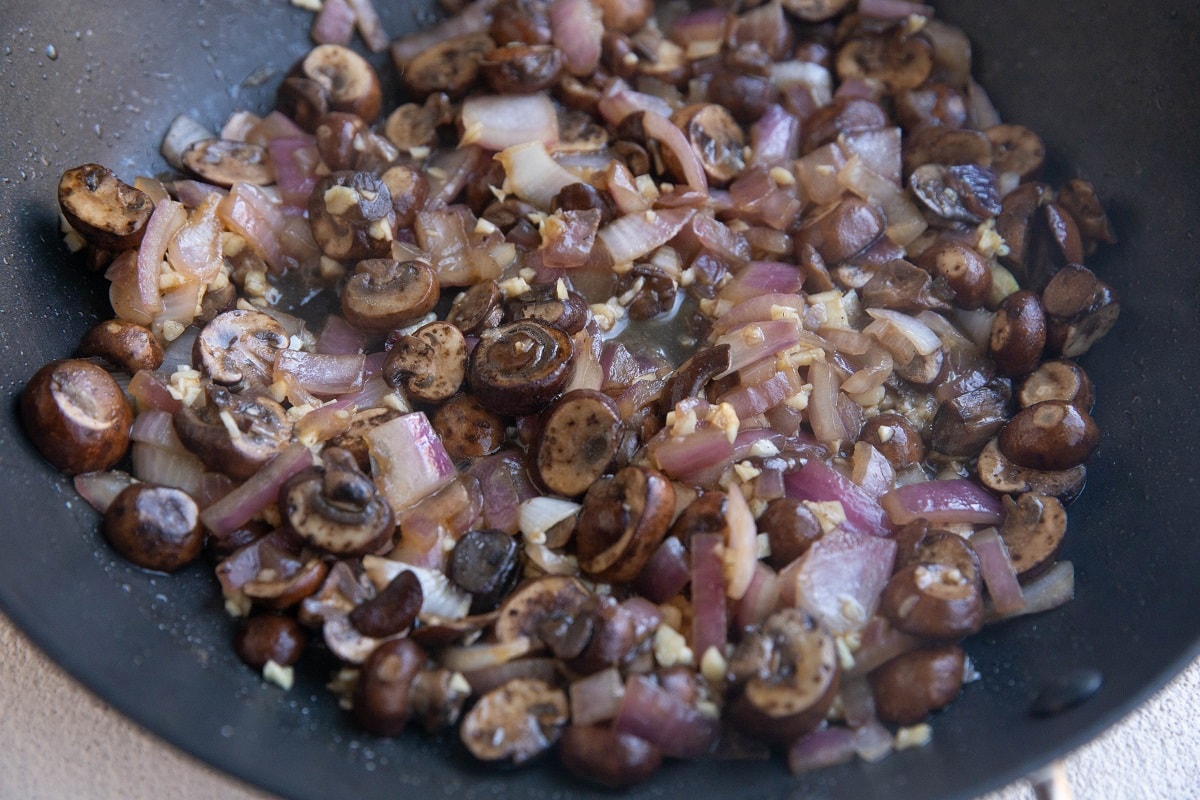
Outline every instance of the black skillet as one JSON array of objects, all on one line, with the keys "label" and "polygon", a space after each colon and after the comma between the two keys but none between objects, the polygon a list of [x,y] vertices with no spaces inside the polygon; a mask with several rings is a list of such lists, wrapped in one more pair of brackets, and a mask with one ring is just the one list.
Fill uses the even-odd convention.
[{"label": "black skillet", "polygon": [[[1125,298],[1118,329],[1084,361],[1098,388],[1097,418],[1105,434],[1083,498],[1073,507],[1066,554],[1077,565],[1077,600],[1060,610],[986,630],[966,646],[983,677],[934,722],[934,744],[894,755],[879,764],[839,767],[797,780],[779,763],[672,765],[632,797],[968,797],[1006,783],[1094,737],[1179,671],[1200,650],[1200,543],[1194,386],[1200,381],[1200,244],[1195,241],[1200,200],[1199,8],[1195,2],[967,0],[944,4],[943,15],[965,27],[976,44],[977,75],[1006,119],[1029,125],[1044,134],[1056,179],[1078,175],[1093,181],[1105,199],[1122,242],[1090,262]],[[111,704],[158,735],[229,773],[285,796],[312,798],[424,795],[541,797],[590,794],[550,765],[504,775],[472,766],[452,742],[432,742],[413,734],[385,743],[358,734],[324,690],[321,670],[304,671],[290,694],[269,686],[235,660],[212,576],[200,566],[170,580],[140,572],[119,561],[96,536],[96,516],[28,445],[17,424],[14,397],[39,364],[69,353],[84,330],[104,316],[104,289],[59,244],[54,187],[62,169],[87,161],[105,162],[126,178],[162,167],[156,147],[172,116],[182,111],[215,126],[234,108],[266,109],[278,76],[305,48],[309,15],[280,0],[95,0],[85,3],[12,0],[0,5],[0,380],[6,402],[0,429],[0,608],[60,665]],[[1088,703],[1050,719],[1033,719],[1026,708],[1043,683],[1079,667],[1100,669],[1105,684]],[[396,4],[382,10],[393,35],[429,22],[434,4]]]}]

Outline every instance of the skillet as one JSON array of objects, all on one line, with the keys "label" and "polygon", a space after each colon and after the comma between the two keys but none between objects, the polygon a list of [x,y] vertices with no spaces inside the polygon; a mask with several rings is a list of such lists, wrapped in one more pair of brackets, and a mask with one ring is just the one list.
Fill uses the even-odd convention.
[{"label": "skillet", "polygon": [[[1077,598],[1057,611],[988,629],[966,644],[983,677],[935,721],[933,745],[893,755],[879,764],[842,766],[796,780],[779,763],[672,765],[631,797],[879,797],[967,798],[1008,782],[1084,743],[1141,702],[1200,652],[1198,498],[1194,466],[1200,446],[1192,393],[1200,378],[1197,212],[1200,208],[1199,8],[1194,2],[962,0],[938,13],[965,28],[976,44],[976,73],[1006,120],[1034,127],[1048,144],[1052,182],[1077,175],[1095,182],[1122,241],[1088,261],[1124,300],[1118,328],[1082,361],[1097,384],[1102,446],[1090,463],[1090,484],[1073,509],[1065,553],[1077,566]],[[379,797],[408,793],[483,797],[506,791],[523,798],[591,794],[551,765],[503,775],[476,767],[453,745],[410,734],[386,743],[359,734],[326,693],[324,668],[302,669],[290,694],[266,685],[237,661],[228,644],[232,631],[207,566],[168,579],[131,568],[111,553],[96,533],[96,515],[27,443],[16,420],[15,396],[43,362],[68,354],[86,329],[105,316],[105,282],[84,272],[59,243],[54,188],[61,170],[89,160],[108,164],[124,178],[163,168],[156,147],[171,118],[182,111],[215,126],[234,108],[266,109],[281,72],[306,49],[307,15],[282,0],[96,0],[86,3],[9,0],[0,7],[0,371],[5,404],[0,425],[0,608],[65,670],[129,717],[191,754],[256,785],[290,798]],[[1029,702],[1045,682],[1079,666],[1102,671],[1101,690],[1084,705],[1045,720],[1028,716]],[[435,19],[434,4],[380,4],[387,30],[395,35]]]}]

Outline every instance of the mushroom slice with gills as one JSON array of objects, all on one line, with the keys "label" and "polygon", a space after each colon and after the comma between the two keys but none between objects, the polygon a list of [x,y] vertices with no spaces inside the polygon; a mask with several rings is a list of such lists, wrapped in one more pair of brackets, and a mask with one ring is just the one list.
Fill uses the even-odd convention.
[{"label": "mushroom slice with gills", "polygon": [[1070,502],[1081,492],[1086,481],[1086,468],[1083,464],[1064,470],[1039,470],[1023,467],[1010,460],[1001,452],[997,438],[993,438],[985,445],[978,458],[976,469],[981,483],[989,489],[1002,494],[1018,494],[1029,492],[1058,498],[1065,502]]},{"label": "mushroom slice with gills", "polygon": [[323,454],[324,466],[311,468],[291,477],[280,489],[279,502],[280,510],[287,528],[312,546],[336,555],[360,555],[376,551],[390,541],[395,529],[390,506],[378,493],[371,478],[360,471],[352,455],[344,450],[329,447]]},{"label": "mushroom slice with gills", "polygon": [[[745,169],[745,133],[726,107],[711,103],[699,103],[683,107],[673,114],[671,120],[684,134],[689,145],[699,159],[703,169],[714,185],[722,186],[727,184]],[[684,179],[684,168],[670,148],[663,148],[662,155],[664,165],[670,174],[680,180]]]},{"label": "mushroom slice with gills", "polygon": [[983,618],[982,580],[979,573],[977,557],[966,542],[956,535],[934,533],[919,545],[915,560],[898,570],[890,579],[881,596],[880,612],[898,629],[910,634],[937,640],[958,639],[981,630]]},{"label": "mushroom slice with gills", "polygon": [[357,171],[339,171],[320,177],[315,184],[307,207],[312,235],[324,255],[341,262],[386,257],[391,253],[396,215],[389,188],[380,178],[370,173]]},{"label": "mushroom slice with gills", "polygon": [[554,493],[567,497],[580,496],[608,470],[616,454],[623,423],[616,402],[601,392],[580,388],[568,393],[558,400],[546,413],[535,457],[535,465],[542,483]]},{"label": "mushroom slice with gills", "polygon": [[249,142],[227,140],[218,138],[207,138],[193,143],[182,154],[182,162],[185,169],[207,183],[228,188],[239,182],[265,186],[275,183],[274,167],[266,148]]},{"label": "mushroom slice with gills", "polygon": [[453,300],[446,321],[455,325],[466,335],[479,335],[484,331],[498,326],[504,319],[503,294],[495,280],[482,281],[460,291]]},{"label": "mushroom slice with gills", "polygon": [[1005,512],[1004,522],[999,532],[1008,550],[1019,580],[1026,582],[1040,575],[1054,563],[1064,540],[1067,524],[1067,516],[1062,504],[1056,497],[1027,492],[1015,498],[1005,497],[1002,501]]},{"label": "mushroom slice with gills", "polygon": [[946,166],[941,164],[925,164],[913,170],[909,183],[913,193],[925,208],[943,219],[977,224],[1000,213],[1001,203],[995,175],[989,169],[973,164],[966,164]]},{"label": "mushroom slice with gills", "polygon": [[1025,408],[1046,400],[1059,400],[1068,402],[1086,411],[1090,411],[1094,403],[1094,391],[1092,383],[1085,371],[1074,362],[1066,359],[1056,359],[1042,363],[1034,372],[1027,376],[1018,388],[1017,397],[1020,407]]},{"label": "mushroom slice with gills", "polygon": [[1093,344],[1107,334],[1115,324],[1120,310],[1118,298],[1110,286],[1085,267],[1078,264],[1067,264],[1050,279],[1042,293],[1042,302],[1047,316],[1047,349],[1069,358],[1076,358],[1087,352]]},{"label": "mushroom slice with gills", "polygon": [[471,389],[485,407],[497,414],[515,416],[539,412],[561,395],[573,373],[574,355],[572,338],[565,331],[537,320],[520,320],[482,333],[478,343],[471,353],[468,362],[468,381]]},{"label": "mushroom slice with gills", "polygon": [[383,377],[390,385],[402,387],[410,399],[427,403],[441,403],[456,395],[463,382],[466,370],[467,350],[465,338],[458,328],[447,322],[434,321],[423,326],[413,333],[399,337],[394,343],[383,368]]},{"label": "mushroom slice with gills", "polygon": [[1017,175],[1022,182],[1038,178],[1045,163],[1045,145],[1039,136],[1032,130],[1022,125],[1012,124],[998,124],[985,129],[984,133],[992,143],[993,155],[991,169],[998,174],[1011,173]]},{"label": "mushroom slice with gills", "polygon": [[90,244],[101,250],[116,252],[138,247],[155,205],[151,197],[144,192],[123,182],[107,167],[89,163],[64,171],[58,183],[58,202],[65,218],[72,228]]},{"label": "mushroom slice with gills", "polygon": [[499,762],[520,765],[549,750],[555,743],[570,717],[566,693],[539,679],[519,678],[508,682],[482,696],[464,717],[460,729],[460,737],[467,749],[478,759],[488,762]]},{"label": "mushroom slice with gills", "polygon": [[928,41],[921,37],[905,35],[897,28],[882,34],[868,34],[854,37],[841,46],[836,55],[835,64],[836,73],[841,80],[857,79],[879,81],[891,93],[918,88],[931,74],[934,64],[933,50]]},{"label": "mushroom slice with gills", "polygon": [[290,440],[292,425],[284,408],[277,402],[266,396],[235,395],[224,387],[213,385],[207,388],[207,403],[202,407],[183,407],[173,414],[173,428],[184,446],[201,459],[209,469],[223,473],[236,480],[245,480],[251,477],[278,453]]},{"label": "mushroom slice with gills", "polygon": [[735,649],[728,665],[734,694],[728,708],[729,717],[739,729],[756,738],[772,743],[787,744],[816,728],[824,719],[838,692],[839,673],[836,643],[833,636],[819,627],[813,619],[799,609],[788,608],[773,613],[764,622],[761,629],[747,633]]},{"label": "mushroom slice with gills", "polygon": [[570,290],[561,293],[555,283],[533,287],[522,296],[509,302],[506,309],[506,316],[510,321],[535,320],[560,329],[568,334],[573,335],[583,329],[589,318],[589,309],[586,300],[577,292]]},{"label": "mushroom slice with gills", "polygon": [[587,491],[576,527],[575,541],[580,568],[596,580],[615,582],[631,582],[637,577],[668,531],[675,511],[675,490],[669,479],[658,471],[642,466],[627,466],[609,478],[599,480]]},{"label": "mushroom slice with gills", "polygon": [[496,638],[501,642],[509,642],[524,638],[528,639],[536,646],[543,646],[542,632],[547,629],[547,625],[572,620],[578,616],[588,603],[591,594],[580,580],[569,576],[546,576],[528,582],[520,586],[507,597],[500,606],[494,630]]},{"label": "mushroom slice with gills", "polygon": [[379,115],[382,103],[382,89],[377,73],[368,61],[347,47],[335,44],[323,44],[315,47],[304,56],[293,70],[300,77],[316,82],[324,91],[327,99],[328,110],[353,113],[369,123]]},{"label": "mushroom slice with gills", "polygon": [[433,309],[439,298],[440,284],[436,273],[430,265],[421,261],[397,261],[389,259],[367,259],[358,263],[355,274],[347,283],[342,294],[341,304],[343,315],[350,324],[359,329],[375,333],[384,333],[410,324],[422,318]]},{"label": "mushroom slice with gills", "polygon": [[495,48],[495,42],[486,32],[470,33],[441,41],[427,48],[408,62],[403,71],[403,81],[406,88],[415,96],[424,97],[436,92],[444,92],[453,99],[461,98],[475,82],[479,74],[482,62]]},{"label": "mushroom slice with gills", "polygon": [[281,324],[274,318],[260,311],[237,309],[219,314],[202,329],[194,342],[192,356],[194,366],[218,384],[239,392],[270,385],[277,351],[289,347],[289,338]]},{"label": "mushroom slice with gills", "polygon": [[292,607],[318,592],[325,580],[329,570],[328,564],[318,558],[310,558],[303,562],[297,562],[290,572],[283,574],[273,574],[270,569],[262,570],[257,578],[245,584],[242,588],[242,592],[257,603],[271,609],[280,610]]}]

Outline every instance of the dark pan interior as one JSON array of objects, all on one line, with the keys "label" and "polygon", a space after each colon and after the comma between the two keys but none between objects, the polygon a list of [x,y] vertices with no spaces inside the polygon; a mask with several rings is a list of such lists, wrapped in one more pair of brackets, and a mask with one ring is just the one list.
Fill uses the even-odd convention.
[{"label": "dark pan interior", "polygon": [[[768,797],[971,796],[1009,781],[1098,734],[1194,657],[1200,637],[1198,490],[1193,469],[1200,444],[1193,393],[1200,370],[1196,219],[1200,206],[1199,8],[1195,2],[964,0],[947,4],[943,14],[967,28],[977,46],[977,73],[1006,119],[1027,124],[1045,135],[1057,179],[1078,175],[1094,181],[1107,204],[1122,242],[1090,262],[1125,300],[1117,331],[1083,360],[1098,388],[1103,444],[1092,463],[1090,485],[1072,511],[1066,555],[1077,565],[1078,599],[1059,611],[990,629],[967,644],[983,678],[935,722],[934,744],[872,765],[851,765],[796,779],[779,764],[672,765],[632,797]],[[305,49],[309,15],[280,0],[94,0],[88,3],[11,0],[0,5],[0,363],[5,406],[0,425],[0,607],[48,654],[96,693],[152,731],[223,770],[283,795],[306,798],[395,796],[409,792],[460,797],[586,795],[552,765],[504,775],[470,766],[457,747],[407,734],[396,741],[375,741],[356,733],[324,690],[324,669],[308,668],[290,694],[266,685],[234,659],[212,572],[198,567],[171,579],[146,574],[121,563],[97,537],[95,515],[29,446],[16,423],[15,396],[40,363],[69,353],[83,331],[103,316],[104,286],[64,252],[58,235],[54,188],[61,170],[90,159],[110,165],[126,178],[161,166],[156,149],[169,120],[181,110],[215,126],[235,107],[266,108],[281,71]],[[1043,681],[1081,665],[1103,670],[1105,685],[1087,704],[1054,718],[1034,721],[1025,708]],[[394,4],[383,9],[390,32],[411,29],[432,18],[429,6]]]}]

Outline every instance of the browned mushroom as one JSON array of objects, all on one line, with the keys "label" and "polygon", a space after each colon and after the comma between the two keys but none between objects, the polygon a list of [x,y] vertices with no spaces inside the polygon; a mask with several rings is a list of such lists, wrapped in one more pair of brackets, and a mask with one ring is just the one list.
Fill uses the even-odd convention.
[{"label": "browned mushroom", "polygon": [[565,692],[539,679],[520,678],[508,682],[482,696],[464,717],[460,729],[460,738],[469,751],[481,761],[510,763],[518,766],[549,750],[555,743],[569,718],[568,702]]},{"label": "browned mushroom", "polygon": [[[447,577],[459,587],[472,595],[471,611],[474,615],[494,610],[515,588],[521,576],[520,548],[516,539],[500,530],[474,530],[466,533],[456,542],[447,567]],[[524,636],[524,625],[518,625],[519,633]],[[515,605],[507,604],[506,608],[511,612]]]},{"label": "browned mushroom", "polygon": [[493,41],[507,43],[516,42],[528,44],[547,44],[551,42],[552,32],[548,15],[549,2],[545,0],[499,0],[492,9],[492,19],[489,31]]},{"label": "browned mushroom", "polygon": [[1075,362],[1065,359],[1057,359],[1044,362],[1033,372],[1026,377],[1020,385],[1017,394],[1018,403],[1022,409],[1046,400],[1059,400],[1071,403],[1090,413],[1094,403],[1094,390],[1091,380],[1084,370]]},{"label": "browned mushroom", "polygon": [[105,513],[103,527],[104,536],[119,554],[139,567],[164,572],[174,572],[197,558],[203,549],[204,535],[196,502],[185,492],[175,488],[143,483],[135,483],[125,488],[113,501]]},{"label": "browned mushroom", "polygon": [[648,320],[668,314],[675,310],[679,287],[675,279],[663,269],[649,264],[635,263],[632,268],[620,275],[617,286],[617,295],[625,305],[630,318],[636,320]]},{"label": "browned mushroom", "polygon": [[[888,582],[881,597],[880,612],[898,629],[914,635],[943,640],[960,638],[976,632],[982,627],[983,615],[982,587],[977,558],[966,542],[953,534],[929,534],[919,547],[915,560],[897,571]],[[936,536],[936,543],[928,541]]]},{"label": "browned mushroom", "polygon": [[355,718],[366,731],[379,736],[397,736],[402,732],[410,716],[410,694],[415,678],[424,669],[427,658],[423,649],[410,639],[394,639],[383,643],[374,649],[364,662],[354,689],[353,710]]},{"label": "browned mushroom", "polygon": [[510,301],[506,307],[506,317],[511,322],[526,320],[535,320],[560,329],[568,334],[573,335],[583,329],[589,318],[588,304],[582,296],[573,290],[567,290],[563,298],[555,284],[542,284],[532,287],[522,295]]},{"label": "browned mushroom", "polygon": [[455,325],[466,335],[477,335],[488,329],[498,326],[504,317],[503,294],[495,281],[490,280],[480,282],[462,290],[454,299],[446,320]]},{"label": "browned mushroom", "polygon": [[358,171],[381,172],[400,156],[396,146],[382,135],[374,132],[362,118],[349,112],[334,111],[322,116],[318,121],[314,131],[317,149],[323,163],[332,171]]},{"label": "browned mushroom", "polygon": [[1045,162],[1045,146],[1040,137],[1033,131],[1025,126],[1014,124],[1000,124],[987,128],[984,133],[992,143],[993,149],[992,168],[997,174],[1010,173],[1017,175],[1022,182],[1035,179],[1040,175]]},{"label": "browned mushroom", "polygon": [[914,725],[926,718],[928,714],[949,705],[959,694],[963,681],[965,654],[961,647],[955,644],[943,644],[910,651],[897,656],[871,672],[868,676],[879,720],[900,725]]},{"label": "browned mushroom", "polygon": [[[698,103],[682,107],[672,115],[672,122],[683,132],[713,185],[722,186],[727,184],[740,174],[745,167],[744,151],[746,140],[742,128],[725,107],[712,103]],[[663,149],[664,163],[669,173],[678,180],[684,180],[683,169],[676,157],[669,149]]]},{"label": "browned mushroom", "polygon": [[292,424],[282,406],[267,396],[234,395],[225,388],[213,385],[207,388],[207,403],[202,407],[183,407],[173,415],[173,427],[183,444],[210,468],[238,480],[246,480],[265,465],[290,439]]},{"label": "browned mushroom", "polygon": [[921,463],[925,460],[926,448],[920,433],[908,418],[896,412],[885,412],[866,419],[860,432],[859,439],[871,445],[877,450],[897,469],[904,469]]},{"label": "browned mushroom", "polygon": [[109,373],[94,363],[77,359],[50,362],[36,372],[21,394],[21,416],[27,435],[42,455],[59,470],[69,475],[108,469],[123,457],[129,446],[129,433],[134,413],[122,390]]},{"label": "browned mushroom", "polygon": [[436,272],[427,263],[420,261],[397,261],[389,259],[366,259],[357,265],[355,275],[350,278],[342,292],[341,304],[343,315],[350,324],[365,331],[384,333],[410,324],[420,319],[433,309],[439,297],[440,285]]},{"label": "browned mushroom", "polygon": [[805,123],[801,151],[806,154],[826,144],[836,141],[841,134],[863,131],[883,127],[890,124],[885,110],[876,102],[862,98],[836,98],[832,103],[815,110]]},{"label": "browned mushroom", "polygon": [[145,228],[154,209],[154,202],[147,194],[123,182],[108,168],[95,164],[86,164],[64,171],[58,185],[58,202],[66,220],[76,232],[97,249],[116,252],[137,247],[145,232]]},{"label": "browned mushroom", "polygon": [[[291,608],[317,592],[321,587],[329,572],[328,563],[314,557],[303,561],[291,558],[282,571],[276,567],[263,567],[254,579],[244,585],[241,590],[245,596],[270,609],[279,610]],[[344,615],[338,615],[339,619],[349,627]]]},{"label": "browned mushroom", "polygon": [[275,613],[258,613],[246,619],[239,627],[234,640],[234,649],[243,662],[256,669],[262,670],[269,661],[281,666],[292,666],[299,660],[307,640],[307,633],[301,624],[293,617]]},{"label": "browned mushroom", "polygon": [[383,377],[390,385],[403,387],[408,397],[416,401],[428,403],[439,403],[447,400],[458,392],[464,380],[467,360],[467,348],[465,338],[458,328],[448,322],[434,321],[422,326],[413,333],[396,339],[384,365]]},{"label": "browned mushroom", "polygon": [[1017,465],[1039,470],[1066,470],[1085,462],[1099,442],[1099,430],[1087,411],[1063,400],[1046,400],[1023,409],[1011,419],[1001,432],[998,440],[1000,451]]},{"label": "browned mushroom", "polygon": [[391,143],[401,150],[410,152],[415,148],[430,147],[436,144],[439,121],[437,110],[430,101],[436,100],[437,95],[432,95],[424,104],[408,103],[398,106],[387,118],[384,129],[384,134]]},{"label": "browned mushroom", "polygon": [[408,62],[403,71],[404,86],[415,96],[422,98],[434,92],[444,92],[452,98],[460,98],[472,87],[480,71],[482,61],[496,47],[492,37],[485,33],[469,33],[433,44]]},{"label": "browned mushroom", "polygon": [[975,249],[965,244],[948,239],[941,239],[923,252],[917,261],[917,265],[943,280],[952,292],[955,304],[964,309],[971,310],[979,308],[988,300],[992,289],[992,272],[987,260]]},{"label": "browned mushroom", "polygon": [[412,227],[418,213],[423,209],[428,198],[429,184],[426,174],[416,166],[404,164],[397,164],[385,170],[381,176],[381,181],[387,186],[391,196],[392,204],[396,217],[396,227],[401,230]]},{"label": "browned mushroom", "polygon": [[125,320],[115,319],[100,324],[89,330],[80,343],[79,354],[83,356],[100,356],[131,374],[141,370],[156,370],[163,363],[163,350],[161,344],[146,327]]},{"label": "browned mushroom", "polygon": [[1050,279],[1042,293],[1042,300],[1047,316],[1047,345],[1050,350],[1069,358],[1076,358],[1087,352],[1093,344],[1108,333],[1115,324],[1120,310],[1120,303],[1111,287],[1086,268],[1078,264],[1067,264]]},{"label": "browned mushroom", "polygon": [[835,66],[838,77],[842,80],[857,79],[878,81],[890,92],[913,89],[923,84],[930,75],[934,65],[932,48],[927,40],[918,36],[905,36],[900,28],[881,34],[866,34],[853,37],[841,46],[837,53]]},{"label": "browned mushroom", "polygon": [[728,110],[737,122],[744,125],[749,125],[761,118],[768,108],[778,100],[779,91],[769,77],[759,74],[750,74],[734,69],[720,69],[709,79],[707,100]]},{"label": "browned mushroom", "polygon": [[457,462],[477,458],[497,452],[504,443],[506,434],[504,419],[485,408],[474,395],[461,392],[440,405],[430,417],[431,424],[441,439],[450,457]]},{"label": "browned mushroom", "polygon": [[[935,290],[931,274],[939,274],[937,267],[923,269],[903,259],[892,259],[875,269],[868,280],[859,290],[865,308],[884,308],[910,313],[915,313],[929,309],[949,309],[949,303]],[[975,269],[969,264],[964,264],[963,277],[967,277]],[[989,270],[985,281],[990,289],[991,279]],[[935,258],[936,253],[927,252],[929,260]]]},{"label": "browned mushroom", "polygon": [[[495,637],[502,642],[510,642],[522,637],[530,639],[535,646],[540,647],[545,644],[541,633],[547,629],[547,621],[553,624],[578,617],[590,598],[590,593],[578,579],[568,576],[546,576],[526,583],[508,595],[499,609],[500,613],[495,626]],[[571,655],[577,655],[587,643],[586,637]]]},{"label": "browned mushroom", "polygon": [[423,594],[420,581],[412,571],[401,571],[374,597],[355,607],[347,616],[353,627],[366,636],[382,639],[400,634],[410,629],[415,621],[423,603]]},{"label": "browned mushroom", "polygon": [[954,457],[969,457],[979,452],[989,439],[996,435],[1008,420],[1008,406],[1010,391],[1006,382],[993,381],[988,384],[941,403],[935,413],[930,432],[930,449]]},{"label": "browned mushroom", "polygon": [[777,569],[782,569],[804,554],[813,543],[824,534],[815,514],[799,500],[785,497],[771,499],[757,521],[758,530],[767,534],[770,547],[769,563]]},{"label": "browned mushroom", "polygon": [[412,682],[409,694],[409,718],[419,721],[428,733],[437,733],[457,723],[473,687],[465,681],[462,675],[446,669],[439,668],[419,672]]},{"label": "browned mushroom", "polygon": [[264,388],[272,383],[275,359],[278,351],[288,347],[289,339],[283,328],[273,317],[258,311],[236,309],[218,315],[202,329],[193,346],[192,360],[195,367],[214,381],[235,391]]},{"label": "browned mushroom", "polygon": [[546,90],[556,82],[561,74],[564,63],[562,51],[551,45],[530,45],[515,43],[496,48],[486,55],[480,63],[485,79],[494,91],[501,94],[527,94]]},{"label": "browned mushroom", "polygon": [[1090,253],[1098,243],[1114,244],[1117,240],[1110,221],[1097,196],[1093,185],[1087,181],[1076,178],[1067,181],[1060,187],[1056,198],[1058,202],[1074,219],[1084,241],[1085,251]]},{"label": "browned mushroom", "polygon": [[1020,290],[1005,297],[993,318],[987,351],[1001,373],[1013,377],[1018,377],[1028,374],[1036,369],[1041,359],[1046,340],[1046,320],[1040,299],[1036,293],[1028,290]]},{"label": "browned mushroom", "polygon": [[544,485],[552,491],[566,497],[581,495],[608,469],[614,459],[619,442],[622,423],[617,404],[609,396],[597,391],[580,389],[565,394],[546,412],[534,459],[538,475]]},{"label": "browned mushroom", "polygon": [[471,353],[468,364],[468,381],[472,390],[486,408],[498,414],[515,416],[539,411],[560,396],[569,381],[574,365],[573,341],[565,331],[537,320],[520,320],[482,333],[479,342]]},{"label": "browned mushroom", "polygon": [[938,216],[947,220],[978,223],[1001,212],[1001,204],[995,175],[989,169],[973,164],[947,165],[929,163],[913,169],[909,183],[912,192],[925,207]]},{"label": "browned mushroom", "polygon": [[932,80],[920,87],[896,93],[893,97],[894,106],[897,120],[907,131],[911,132],[929,126],[941,126],[950,129],[963,128],[967,121],[967,103],[963,92],[943,82]]},{"label": "browned mushroom", "polygon": [[964,165],[971,164],[988,167],[992,159],[992,144],[982,132],[968,129],[954,129],[938,126],[921,129],[904,138],[902,149],[902,167],[905,175],[910,175],[918,168],[926,164],[949,165]]},{"label": "browned mushroom", "polygon": [[1076,497],[1083,488],[1086,481],[1086,466],[1082,464],[1063,470],[1038,470],[1021,466],[1010,460],[1001,452],[997,439],[991,439],[979,454],[976,470],[982,483],[991,490],[1004,494],[1018,494],[1028,492],[1061,498],[1065,502],[1069,502]]},{"label": "browned mushroom", "polygon": [[390,541],[395,528],[389,504],[378,493],[370,477],[362,473],[350,453],[330,447],[323,452],[324,466],[311,468],[291,477],[280,489],[279,500],[280,511],[288,528],[308,543],[322,550],[339,555],[352,555],[373,552]]},{"label": "browned mushroom", "polygon": [[863,251],[883,234],[886,223],[885,215],[878,206],[855,196],[847,196],[803,221],[796,234],[797,244],[807,244],[813,247],[827,264],[833,265]]},{"label": "browned mushroom", "polygon": [[1019,495],[1014,501],[1010,496],[1002,499],[1005,515],[1000,534],[1008,548],[1013,566],[1020,580],[1027,581],[1040,575],[1054,563],[1063,543],[1067,526],[1067,516],[1062,504],[1057,498],[1030,492]]},{"label": "browned mushroom", "polygon": [[211,138],[196,141],[182,153],[182,164],[188,172],[209,183],[228,188],[239,182],[265,186],[275,183],[274,167],[266,147],[247,142]]},{"label": "browned mushroom", "polygon": [[313,48],[293,69],[293,76],[307,79],[315,82],[325,91],[328,110],[352,113],[369,122],[374,120],[379,114],[382,102],[382,88],[377,74],[369,62],[349,48],[335,44],[322,44]]},{"label": "browned mushroom", "polygon": [[322,83],[309,78],[297,76],[288,76],[283,79],[276,91],[275,108],[292,120],[303,130],[310,133],[314,131],[320,118],[329,112],[330,108],[329,92]]},{"label": "browned mushroom", "polygon": [[614,789],[628,788],[648,780],[658,769],[662,761],[662,753],[657,747],[631,734],[620,733],[607,726],[571,724],[562,731],[557,751],[560,762],[573,774],[586,780]]},{"label": "browned mushroom", "polygon": [[390,191],[380,178],[365,172],[343,171],[328,174],[317,180],[308,203],[309,221],[314,239],[325,255],[335,260],[346,261],[388,257],[394,236],[395,216]]},{"label": "browned mushroom", "polygon": [[1009,255],[1010,268],[1023,287],[1041,292],[1057,272],[1067,265],[1081,263],[1084,255],[1082,237],[1074,220],[1062,205],[1045,198],[1040,205],[1034,209],[1028,221],[1025,234],[1024,261],[1018,262]]},{"label": "browned mushroom", "polygon": [[675,511],[675,491],[668,478],[655,470],[631,465],[622,469],[610,478],[598,481],[587,491],[576,529],[576,547],[581,569],[597,579],[615,582],[628,582],[636,578],[667,532]]},{"label": "browned mushroom", "polygon": [[831,19],[850,5],[850,0],[783,0],[782,5],[786,10],[805,22],[821,22]]},{"label": "browned mushroom", "polygon": [[771,743],[787,744],[818,726],[823,720],[837,693],[839,682],[837,651],[833,637],[817,625],[814,620],[801,610],[789,608],[771,613],[760,629],[748,633],[737,646],[729,662],[731,685],[735,694],[728,708],[730,719],[744,732]]}]

